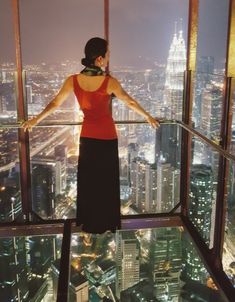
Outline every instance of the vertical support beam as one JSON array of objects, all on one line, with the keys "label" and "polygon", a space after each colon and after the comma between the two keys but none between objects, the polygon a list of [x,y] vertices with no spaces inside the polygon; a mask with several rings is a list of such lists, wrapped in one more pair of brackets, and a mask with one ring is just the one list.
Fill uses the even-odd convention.
[{"label": "vertical support beam", "polygon": [[[109,44],[109,0],[104,0],[104,37]],[[108,75],[109,71],[109,63],[108,66],[106,68],[106,72]]]},{"label": "vertical support beam", "polygon": [[63,239],[62,244],[61,257],[60,264],[60,268],[58,284],[57,298],[57,302],[67,302],[68,300],[69,278],[70,280],[70,252],[71,232],[71,221],[67,220],[66,219],[64,226]]},{"label": "vertical support beam", "polygon": [[[182,121],[186,124],[190,126],[192,125],[192,114],[193,92],[193,79],[196,68],[197,41],[198,27],[198,16],[199,0],[189,0],[188,34],[187,55],[187,69],[185,73],[184,96],[183,104]],[[187,216],[188,212],[188,200],[190,184],[190,172],[191,150],[191,143],[192,139],[191,134],[182,128],[181,160],[181,167],[180,190],[180,198],[182,210],[181,212],[183,216]]]},{"label": "vertical support beam", "polygon": [[[235,0],[230,0],[229,7],[228,33],[227,38],[227,48],[226,67],[225,71],[226,79],[224,87],[224,101],[222,109],[221,134],[221,140],[220,144],[222,148],[228,151],[230,146],[232,125],[233,105],[234,86],[235,70],[235,59],[234,61],[235,53]],[[214,236],[214,244],[213,253],[216,259],[216,264],[218,267],[222,267],[223,248],[224,240],[225,225],[226,221],[227,195],[227,183],[229,175],[229,161],[221,155],[219,161],[218,187],[217,189],[216,212],[216,220]]]},{"label": "vertical support beam", "polygon": [[[24,217],[29,222],[29,214],[31,211],[31,194],[30,187],[31,189],[30,178],[29,141],[29,137],[28,132],[25,133],[23,129],[19,127],[18,131],[19,143],[19,150],[20,172],[21,193],[22,203],[22,209]],[[16,53],[17,80],[17,102],[18,120],[25,120],[27,117],[27,112],[24,100],[23,76],[22,69],[22,55],[21,50],[20,27],[19,2],[19,0],[12,0],[12,5],[14,20],[15,47]]]}]

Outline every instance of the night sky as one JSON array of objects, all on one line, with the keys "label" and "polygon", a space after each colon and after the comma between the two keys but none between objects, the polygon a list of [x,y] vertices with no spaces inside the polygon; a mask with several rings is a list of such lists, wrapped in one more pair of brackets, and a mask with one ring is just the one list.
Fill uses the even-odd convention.
[{"label": "night sky", "polygon": [[[23,63],[28,64],[47,62],[60,62],[67,59],[80,61],[86,41],[93,36],[103,36],[103,0],[20,0],[21,28]],[[110,31],[111,65],[127,65],[139,67],[150,67],[154,61],[166,63],[167,56],[174,31],[174,23],[182,18],[184,35],[187,39],[188,4],[188,0],[110,0]],[[200,11],[198,51],[199,55],[211,55],[215,57],[217,66],[222,67],[226,51],[226,38],[228,7],[229,0],[202,0],[200,4]],[[0,62],[9,61],[14,61],[14,44],[11,7],[11,0],[0,0]]]}]

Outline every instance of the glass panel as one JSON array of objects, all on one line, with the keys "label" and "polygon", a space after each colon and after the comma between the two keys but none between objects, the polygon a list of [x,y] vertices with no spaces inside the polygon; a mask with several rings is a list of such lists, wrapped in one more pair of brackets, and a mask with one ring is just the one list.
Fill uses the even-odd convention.
[{"label": "glass panel", "polygon": [[[93,0],[68,1],[50,0],[52,1],[43,0],[41,1],[33,0],[29,2],[26,0],[20,0],[21,26],[23,65],[24,70],[26,70],[26,78],[25,93],[27,100],[29,117],[36,115],[50,102],[60,89],[65,79],[71,74],[79,73],[82,68],[80,62],[84,55],[83,51],[86,43],[90,38],[97,36],[103,36],[103,3],[98,3],[101,5],[94,5]],[[79,110],[74,94],[71,94],[60,108],[46,119],[52,121],[58,120],[63,122],[80,120],[78,112]],[[60,19],[60,22],[55,21]]]},{"label": "glass panel", "polygon": [[[195,129],[215,142],[219,144],[220,138],[220,130],[222,115],[222,111],[224,87],[225,77],[220,75],[212,74],[204,72],[197,72],[193,75],[194,79],[193,112],[193,125]],[[207,64],[209,70],[210,68],[211,61],[208,59],[200,59],[200,65],[201,63],[204,69]]]},{"label": "glass panel", "polygon": [[192,143],[192,157],[190,169],[190,183],[189,206],[189,216],[192,222],[198,230],[200,234],[208,246],[212,248],[213,246],[215,217],[216,199],[217,193],[219,156],[218,152],[204,143],[200,140],[193,136]]},{"label": "glass panel", "polygon": [[57,292],[52,282],[55,272],[54,268],[56,263],[60,263],[61,235],[55,236],[44,236],[16,237],[0,238],[0,260],[1,264],[0,279],[0,295],[1,301],[56,301],[57,296]]},{"label": "glass panel", "polygon": [[33,210],[40,216],[45,219],[74,218],[76,209],[77,183],[77,169],[78,147],[79,142],[78,139],[80,128],[79,126],[60,126],[55,127],[35,127],[30,135],[30,152],[31,160],[32,188]]},{"label": "glass panel", "polygon": [[193,76],[194,84],[193,109],[193,120],[195,128],[204,135],[218,143],[220,139],[220,127],[222,110],[223,98],[224,79],[226,57],[227,39],[229,0],[222,1],[218,0],[205,0],[199,2],[198,38],[197,47],[197,62],[196,71]]},{"label": "glass panel", "polygon": [[1,152],[0,161],[0,222],[8,222],[20,219],[21,218],[22,210],[20,188],[20,169],[19,165],[18,144],[18,134],[17,129],[8,128],[4,128],[0,127],[0,148]]},{"label": "glass panel", "polygon": [[229,278],[234,287],[235,287],[235,257],[234,259],[235,251],[235,163],[231,161],[230,162],[229,166],[228,185],[227,207],[226,218],[226,222],[224,238],[223,255],[223,267],[225,272]]},{"label": "glass panel", "polygon": [[[129,94],[140,102],[142,106],[154,116],[170,119],[181,119],[182,115],[183,72],[186,68],[186,46],[188,11],[188,0],[182,0],[151,1],[131,0],[127,1],[123,0],[118,1],[112,0],[110,3],[110,36],[111,58],[111,69],[114,75],[121,83],[123,87]],[[142,119],[142,117],[131,111],[120,102],[116,100],[113,103],[115,110],[113,110],[114,118],[118,120],[129,120]]]},{"label": "glass panel", "polygon": [[121,195],[121,210],[122,214],[157,213],[170,212],[179,201],[180,162],[180,154],[181,128],[174,124],[162,124],[160,128],[156,131],[147,124],[133,125],[118,125],[119,145],[120,171]]},{"label": "glass panel", "polygon": [[232,119],[232,135],[231,139],[230,152],[235,155],[235,80],[233,77],[232,82],[231,100],[233,105],[233,111],[232,109],[233,114]]},{"label": "glass panel", "polygon": [[200,74],[202,72],[208,74],[224,74],[225,68],[226,55],[227,39],[228,19],[229,9],[229,0],[206,0],[202,1],[199,1],[199,10],[198,31],[197,54],[197,70]]},{"label": "glass panel", "polygon": [[213,281],[202,262],[189,236],[184,232],[182,228],[159,228],[154,229],[119,231],[115,234],[107,233],[100,235],[93,235],[85,233],[77,233],[72,236],[71,249],[71,267],[70,286],[69,293],[71,302],[76,301],[81,297],[86,301],[189,301],[211,301],[212,296],[215,301],[223,301]]},{"label": "glass panel", "polygon": [[20,0],[22,48],[24,69],[35,71],[41,70],[54,71],[66,70],[70,73],[75,71],[80,65],[81,58],[84,57],[83,52],[86,43],[89,38],[97,36],[103,36],[103,2],[95,6],[93,0],[84,0],[76,1],[70,0],[65,2],[58,0],[43,0],[39,1],[35,0]]},{"label": "glass panel", "polygon": [[[3,66],[10,66],[15,69],[15,52],[14,31],[14,25],[13,20],[12,5],[11,1],[1,1],[0,4],[0,29],[1,45],[0,64]],[[6,32],[6,28],[7,30],[7,35]]]},{"label": "glass panel", "polygon": [[[12,5],[11,1],[0,1],[0,41],[1,45],[0,62],[0,124],[13,123],[16,119],[16,84],[15,80],[16,74],[15,54],[14,33],[12,9]],[[7,34],[5,33],[7,28]]]},{"label": "glass panel", "polygon": [[[119,140],[120,186],[121,208],[122,215],[130,214],[151,213],[165,213],[170,211],[179,203],[180,173],[180,154],[181,128],[174,124],[163,124],[157,132],[147,124],[134,124],[130,125],[117,125]],[[33,130],[30,134],[30,147],[32,179],[32,187],[33,209],[38,215],[45,219],[74,218],[76,210],[77,182],[77,162],[79,143],[80,126],[66,126],[46,127],[42,126],[33,128]]]},{"label": "glass panel", "polygon": [[[40,113],[53,98],[62,86],[64,81],[67,77],[69,73],[76,73],[76,71],[71,69],[70,65],[70,70],[64,69],[66,70],[62,71],[63,65],[60,71],[27,71],[25,74],[25,91],[26,99],[28,106],[28,115],[30,119]],[[43,124],[46,121],[53,124],[59,121],[65,123],[77,122],[81,122],[83,118],[83,113],[81,111],[74,93],[71,93],[63,104],[51,114],[42,121]]]}]

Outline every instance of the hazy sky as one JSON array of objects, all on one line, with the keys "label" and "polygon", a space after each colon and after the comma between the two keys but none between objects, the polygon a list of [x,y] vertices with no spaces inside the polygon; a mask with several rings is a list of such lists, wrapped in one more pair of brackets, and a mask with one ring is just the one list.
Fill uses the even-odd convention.
[{"label": "hazy sky", "polygon": [[[74,59],[80,61],[86,41],[93,36],[103,36],[103,0],[20,0],[21,29],[23,64],[60,61],[68,59]],[[188,0],[110,0],[110,33],[111,55],[111,65],[131,65],[135,64],[146,65],[155,60],[165,63],[174,30],[174,22],[183,18],[184,37],[187,38]],[[200,18],[198,51],[200,55],[214,55],[218,66],[223,61],[225,54],[228,0],[202,0],[200,4]],[[0,61],[14,60],[14,42],[11,7],[11,0],[0,0]]]}]

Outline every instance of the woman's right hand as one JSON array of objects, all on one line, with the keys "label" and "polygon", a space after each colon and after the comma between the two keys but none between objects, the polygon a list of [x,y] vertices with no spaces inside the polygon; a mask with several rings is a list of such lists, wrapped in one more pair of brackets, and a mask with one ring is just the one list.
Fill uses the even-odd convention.
[{"label": "woman's right hand", "polygon": [[24,132],[26,132],[27,128],[30,132],[32,131],[32,127],[36,125],[38,122],[37,118],[35,118],[37,117],[33,118],[27,121],[23,122],[23,124],[21,125],[24,129]]}]

